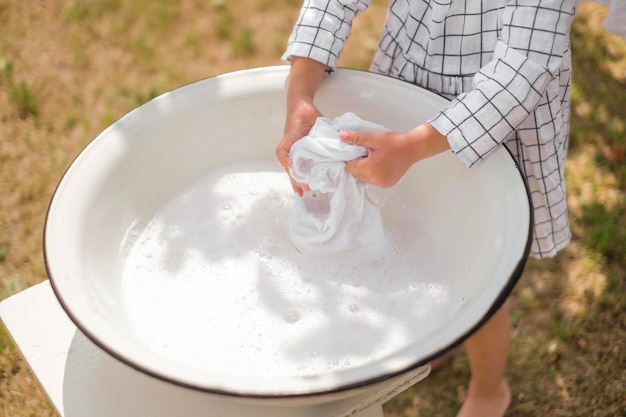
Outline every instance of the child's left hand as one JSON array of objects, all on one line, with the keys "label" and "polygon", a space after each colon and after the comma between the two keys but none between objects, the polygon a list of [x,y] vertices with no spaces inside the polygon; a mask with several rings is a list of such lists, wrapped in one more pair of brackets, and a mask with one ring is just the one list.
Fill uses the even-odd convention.
[{"label": "child's left hand", "polygon": [[426,123],[406,132],[367,132],[341,131],[339,135],[341,140],[351,144],[363,146],[368,148],[368,155],[352,161],[346,162],[346,172],[351,173],[361,180],[382,188],[389,188],[397,183],[413,164],[421,160],[450,149],[447,139],[436,130],[430,124]]}]

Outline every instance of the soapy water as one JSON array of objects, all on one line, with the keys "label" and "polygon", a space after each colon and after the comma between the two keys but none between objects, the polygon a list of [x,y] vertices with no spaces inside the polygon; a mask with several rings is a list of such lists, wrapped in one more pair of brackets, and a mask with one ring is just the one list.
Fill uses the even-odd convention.
[{"label": "soapy water", "polygon": [[199,369],[228,375],[270,377],[309,375],[363,365],[375,361],[432,333],[446,316],[451,296],[450,283],[434,241],[424,224],[391,192],[386,193],[381,209],[390,243],[386,252],[379,258],[348,262],[344,259],[314,258],[298,251],[288,241],[288,217],[295,196],[285,173],[271,163],[256,162],[231,165],[216,170],[173,196],[153,214],[137,221],[128,232],[120,250],[119,276],[121,301],[128,328],[140,342],[156,353],[173,361]]}]

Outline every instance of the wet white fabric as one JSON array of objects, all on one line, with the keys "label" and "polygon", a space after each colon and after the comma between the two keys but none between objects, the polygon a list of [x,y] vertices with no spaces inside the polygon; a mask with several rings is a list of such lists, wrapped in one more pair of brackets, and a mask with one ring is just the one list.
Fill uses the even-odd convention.
[{"label": "wet white fabric", "polygon": [[292,244],[301,251],[323,256],[362,257],[370,258],[380,255],[386,248],[387,240],[379,207],[380,194],[377,198],[374,187],[358,179],[345,171],[345,162],[367,155],[367,148],[342,142],[339,138],[339,131],[344,130],[369,131],[386,131],[384,127],[361,119],[353,113],[346,113],[334,119],[319,117],[308,135],[294,143],[290,151],[293,164],[289,174],[298,182],[308,184],[311,190],[304,193],[303,197],[296,196],[290,218],[289,233]]}]

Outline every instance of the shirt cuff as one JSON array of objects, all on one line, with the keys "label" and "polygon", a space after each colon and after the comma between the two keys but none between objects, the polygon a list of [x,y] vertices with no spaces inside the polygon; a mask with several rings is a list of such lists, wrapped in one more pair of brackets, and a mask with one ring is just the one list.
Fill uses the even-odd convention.
[{"label": "shirt cuff", "polygon": [[[446,137],[453,153],[458,156],[467,167],[471,167],[498,146],[498,143],[492,142],[469,143],[465,137],[462,130],[449,118],[445,112],[441,112],[438,116],[428,121],[438,132]],[[490,145],[485,147],[486,143]]]},{"label": "shirt cuff", "polygon": [[334,71],[337,67],[338,57],[329,51],[312,44],[294,41],[289,43],[287,48],[281,59],[286,63],[290,63],[292,56],[305,57],[327,65],[329,69]]}]

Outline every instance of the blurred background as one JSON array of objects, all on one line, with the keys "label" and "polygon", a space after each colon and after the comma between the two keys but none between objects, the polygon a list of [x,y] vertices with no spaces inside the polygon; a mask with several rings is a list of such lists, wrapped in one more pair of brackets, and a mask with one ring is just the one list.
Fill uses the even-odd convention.
[{"label": "blurred background", "polygon": [[[42,253],[42,234],[47,206],[57,183],[75,156],[98,133],[128,111],[166,91],[193,81],[238,69],[281,64],[280,59],[302,0],[48,0],[44,1],[0,0],[0,300],[47,279]],[[567,175],[568,197],[574,241],[555,258],[542,261],[530,260],[509,301],[515,329],[508,373],[514,399],[507,416],[526,417],[543,415],[581,417],[626,416],[626,40],[607,32],[602,25],[608,9],[596,3],[582,3],[576,15],[571,36],[573,55],[572,120]],[[461,348],[444,367],[385,406],[386,416],[454,416],[465,395],[469,369],[465,354]],[[4,328],[0,325],[0,417],[56,416],[53,410]],[[378,32],[385,16],[387,1],[373,0],[372,5],[356,22],[340,66],[367,69],[377,44]]]}]

